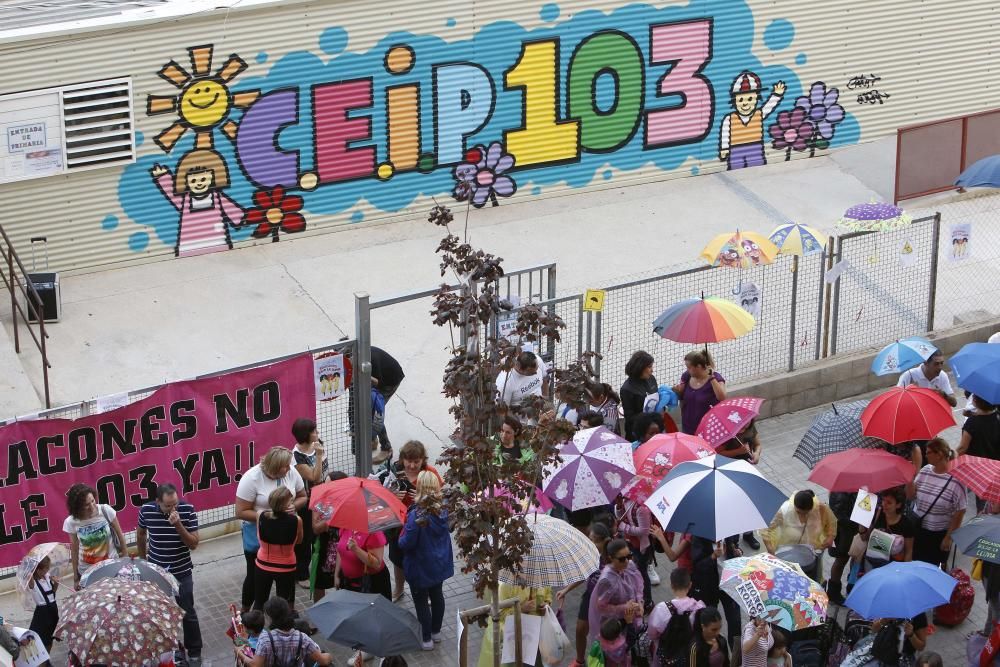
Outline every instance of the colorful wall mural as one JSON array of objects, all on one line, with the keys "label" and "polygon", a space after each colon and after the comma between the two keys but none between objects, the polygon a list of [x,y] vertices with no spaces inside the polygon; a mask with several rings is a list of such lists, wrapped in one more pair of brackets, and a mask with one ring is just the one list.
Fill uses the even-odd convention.
[{"label": "colorful wall mural", "polygon": [[[314,34],[317,49],[289,52],[271,62],[265,33],[258,53],[223,54],[211,44],[195,44],[180,53],[164,53],[159,74],[162,90],[147,96],[147,118],[163,121],[152,141],[157,149],[123,170],[117,187],[122,210],[144,230],[129,237],[130,249],[139,252],[158,242],[182,256],[227,249],[248,238],[279,240],[337,214],[358,223],[373,211],[398,212],[424,196],[451,196],[478,208],[507,200],[541,195],[553,187],[579,188],[642,168],[697,173],[707,164],[739,170],[859,141],[861,125],[841,104],[835,83],[804,79],[788,65],[765,64],[752,50],[762,31],[765,49],[784,50],[794,43],[794,25],[784,18],[759,27],[744,0],[730,0],[720,14],[717,1],[693,0],[683,6],[628,5],[609,11],[586,10],[562,20],[560,5],[546,4],[540,10],[541,25],[529,29],[510,21],[489,22],[465,40],[450,40],[444,35],[390,32],[365,52],[351,50],[351,34],[333,25]],[[250,57],[266,68],[263,76],[245,76]],[[794,63],[804,66],[808,55],[799,53]]]}]

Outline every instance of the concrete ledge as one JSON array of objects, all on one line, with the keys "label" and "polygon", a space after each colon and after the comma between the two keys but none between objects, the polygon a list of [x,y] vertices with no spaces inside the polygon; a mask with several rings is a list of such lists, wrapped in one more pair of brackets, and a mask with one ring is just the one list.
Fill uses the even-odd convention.
[{"label": "concrete ledge", "polygon": [[[793,372],[761,378],[731,386],[732,394],[762,397],[766,399],[759,418],[764,419],[833,402],[895,385],[899,375],[875,376],[870,370],[873,359],[884,344],[874,347],[825,359]],[[990,319],[977,321],[926,335],[948,358],[969,342],[984,342],[994,333],[1000,330],[1000,320],[994,316]]]}]

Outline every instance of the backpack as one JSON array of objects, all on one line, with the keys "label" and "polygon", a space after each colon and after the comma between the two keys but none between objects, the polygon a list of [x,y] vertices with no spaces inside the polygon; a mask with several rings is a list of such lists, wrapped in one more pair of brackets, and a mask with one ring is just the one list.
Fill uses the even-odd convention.
[{"label": "backpack", "polygon": [[870,652],[870,656],[888,665],[897,665],[901,657],[901,624],[897,621],[892,621],[883,626],[876,634]]},{"label": "backpack", "polygon": [[298,632],[299,638],[296,652],[290,661],[285,661],[279,662],[276,657],[275,652],[276,644],[275,644],[270,630],[266,630],[271,650],[267,660],[267,667],[298,667],[304,663],[302,652],[303,647],[304,635],[302,632]]},{"label": "backpack", "polygon": [[372,404],[372,415],[373,425],[372,423],[373,434],[377,435],[382,429],[385,423],[385,399],[379,390],[373,387],[371,390]]},{"label": "backpack", "polygon": [[819,640],[807,639],[792,642],[789,648],[789,654],[792,659],[792,664],[796,667],[825,667]]},{"label": "backpack", "polygon": [[665,603],[672,614],[658,642],[657,657],[659,667],[677,667],[687,664],[689,660],[689,649],[692,637],[691,610],[679,612],[672,602]]}]

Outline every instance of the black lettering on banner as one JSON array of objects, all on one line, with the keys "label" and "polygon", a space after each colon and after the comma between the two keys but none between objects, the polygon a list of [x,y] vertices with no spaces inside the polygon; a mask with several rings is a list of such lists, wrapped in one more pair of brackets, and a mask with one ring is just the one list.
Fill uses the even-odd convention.
[{"label": "black lettering on banner", "polygon": [[28,539],[36,533],[48,531],[48,520],[40,518],[40,513],[38,507],[45,507],[45,494],[37,493],[28,496],[19,502],[22,510],[27,530],[24,539]]},{"label": "black lettering on banner", "polygon": [[253,414],[255,423],[260,423],[268,421],[272,421],[280,417],[280,395],[279,386],[276,381],[269,381],[254,388]]},{"label": "black lettering on banner", "polygon": [[173,403],[170,407],[170,418],[171,424],[177,427],[172,433],[173,442],[175,443],[195,437],[197,433],[197,419],[194,414],[195,408],[195,403],[194,399],[186,399]]},{"label": "black lettering on banner", "polygon": [[64,456],[59,456],[54,463],[51,457],[53,453],[51,450],[65,447],[64,437],[61,433],[56,435],[43,437],[39,438],[36,443],[36,449],[38,457],[39,466],[39,470],[42,475],[48,475],[65,472],[67,469],[66,461]]},{"label": "black lettering on banner", "polygon": [[215,429],[215,433],[224,433],[229,431],[229,420],[231,419],[235,428],[244,428],[250,425],[250,417],[247,410],[248,389],[244,388],[237,391],[235,404],[231,401],[229,395],[224,393],[212,397],[216,407],[217,420]]},{"label": "black lettering on banner", "polygon": [[98,455],[95,430],[90,427],[76,428],[68,434],[68,444],[70,461],[70,465],[74,468],[82,468],[92,465],[98,461]]},{"label": "black lettering on banner", "polygon": [[117,424],[110,422],[102,423],[99,427],[102,438],[102,452],[101,461],[115,459],[114,446],[123,456],[134,453],[138,450],[133,442],[137,423],[134,419],[127,419],[124,423],[124,434],[119,430]]},{"label": "black lettering on banner", "polygon": [[7,457],[7,475],[3,482],[3,486],[15,486],[22,481],[22,475],[24,480],[35,479],[39,476],[32,462],[27,441],[23,440],[8,446]]},{"label": "black lettering on banner", "polygon": [[152,407],[144,413],[141,419],[141,427],[142,441],[139,449],[144,450],[151,448],[160,448],[169,446],[169,438],[167,434],[160,431],[161,424],[157,420],[166,420],[165,408],[161,405]]},{"label": "black lettering on banner", "polygon": [[116,512],[123,510],[128,505],[126,501],[127,497],[123,475],[119,473],[113,473],[99,478],[96,483],[96,489],[98,496],[98,502],[110,505],[114,508]]},{"label": "black lettering on banner", "polygon": [[138,507],[153,500],[156,495],[157,484],[155,480],[156,465],[144,465],[133,469],[128,472],[129,481],[133,482],[138,480],[140,488],[146,493],[142,494],[132,494],[129,499],[132,506]]},{"label": "black lettering on banner", "polygon": [[194,491],[194,487],[192,481],[194,469],[198,459],[198,453],[192,453],[182,459],[178,458],[173,461],[173,466],[181,476],[182,486],[182,495],[186,495]]},{"label": "black lettering on banner", "polygon": [[214,449],[202,452],[202,459],[201,474],[198,486],[198,491],[204,491],[211,488],[213,479],[217,481],[219,486],[224,486],[230,484],[230,477],[228,473],[222,449]]},{"label": "black lettering on banner", "polygon": [[0,503],[0,546],[23,541],[23,528],[18,525],[12,526],[8,533],[6,514],[6,509],[5,504]]}]

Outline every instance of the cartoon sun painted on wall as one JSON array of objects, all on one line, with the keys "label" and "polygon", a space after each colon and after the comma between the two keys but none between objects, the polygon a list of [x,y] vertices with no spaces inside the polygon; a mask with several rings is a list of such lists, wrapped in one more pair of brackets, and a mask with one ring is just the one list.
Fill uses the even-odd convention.
[{"label": "cartoon sun painted on wall", "polygon": [[147,99],[147,116],[176,113],[178,119],[154,138],[154,142],[163,150],[169,153],[178,140],[190,129],[195,133],[197,149],[211,149],[213,145],[213,130],[221,124],[221,131],[231,139],[235,138],[238,125],[235,121],[227,118],[232,108],[246,108],[260,96],[258,90],[233,93],[227,85],[247,68],[247,63],[237,55],[233,55],[212,75],[213,45],[202,45],[188,48],[193,73],[189,73],[173,59],[161,68],[158,75],[180,90],[180,94],[168,96],[150,94]]}]

